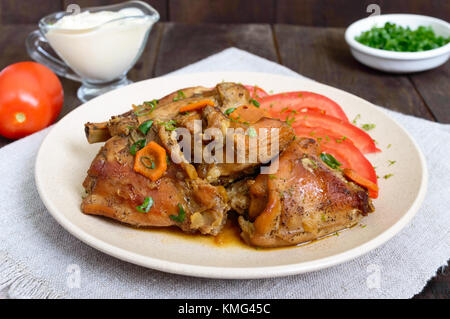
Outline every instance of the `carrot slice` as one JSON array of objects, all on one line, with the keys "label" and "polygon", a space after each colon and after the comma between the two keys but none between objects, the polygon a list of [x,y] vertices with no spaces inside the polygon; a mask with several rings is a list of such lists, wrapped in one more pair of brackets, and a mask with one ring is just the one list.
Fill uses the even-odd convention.
[{"label": "carrot slice", "polygon": [[258,122],[261,118],[266,117],[271,117],[269,113],[266,111],[262,109],[252,105],[244,105],[239,107],[230,114],[230,117],[235,120],[242,122],[247,122],[251,124]]},{"label": "carrot slice", "polygon": [[350,169],[346,168],[344,168],[343,173],[351,180],[357,184],[367,188],[369,191],[369,196],[373,198],[377,198],[379,189],[378,185],[363,177],[358,174],[354,171]]},{"label": "carrot slice", "polygon": [[158,180],[164,173],[167,169],[166,151],[163,147],[156,143],[152,141],[146,146],[137,152],[134,166],[134,170],[138,173],[154,181]]},{"label": "carrot slice", "polygon": [[211,100],[204,100],[197,102],[186,105],[180,108],[179,112],[185,112],[197,110],[201,109],[209,105],[209,106],[213,106],[215,105],[213,101]]}]

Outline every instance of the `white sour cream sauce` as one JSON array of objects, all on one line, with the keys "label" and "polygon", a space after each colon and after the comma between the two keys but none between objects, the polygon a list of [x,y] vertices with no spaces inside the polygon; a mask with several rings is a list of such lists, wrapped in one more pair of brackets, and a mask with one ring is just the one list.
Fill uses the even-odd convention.
[{"label": "white sour cream sauce", "polygon": [[144,17],[144,13],[138,9],[127,8],[117,12],[103,11],[92,13],[87,11],[76,15],[68,15],[57,21],[45,35],[51,46],[70,67],[84,79],[103,82],[115,80],[124,74],[132,65],[140,51],[144,41],[146,33],[154,22]]}]

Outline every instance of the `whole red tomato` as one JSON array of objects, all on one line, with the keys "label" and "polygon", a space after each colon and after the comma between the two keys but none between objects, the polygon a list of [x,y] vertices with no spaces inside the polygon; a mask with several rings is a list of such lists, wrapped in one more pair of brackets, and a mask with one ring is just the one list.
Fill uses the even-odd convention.
[{"label": "whole red tomato", "polygon": [[33,62],[20,62],[7,67],[0,72],[0,134],[8,138],[15,139],[20,138],[40,130],[48,126],[54,122],[60,113],[63,104],[64,96],[61,83],[56,75],[48,68],[40,64]]}]

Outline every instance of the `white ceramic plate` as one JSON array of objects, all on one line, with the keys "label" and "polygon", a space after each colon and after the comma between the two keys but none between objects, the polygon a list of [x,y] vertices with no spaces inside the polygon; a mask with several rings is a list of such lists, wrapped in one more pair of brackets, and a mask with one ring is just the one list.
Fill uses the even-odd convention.
[{"label": "white ceramic plate", "polygon": [[[424,157],[411,137],[394,121],[378,108],[366,101],[343,91],[318,83],[301,79],[260,73],[206,73],[151,79],[122,88],[99,97],[77,108],[56,124],[43,142],[37,157],[35,174],[36,182],[41,198],[51,214],[69,232],[92,247],[123,260],[143,266],[167,272],[200,277],[244,279],[283,276],[317,270],[347,261],[366,253],[387,241],[402,229],[412,218],[420,206],[426,192],[427,172]],[[395,175],[387,180],[380,178],[380,197],[374,201],[376,212],[363,219],[364,228],[357,226],[340,234],[304,246],[272,250],[258,250],[238,245],[213,246],[203,241],[188,240],[174,234],[164,232],[140,231],[102,218],[82,214],[79,207],[83,193],[82,183],[87,171],[101,144],[89,145],[85,138],[83,123],[100,121],[129,110],[132,103],[158,98],[178,89],[198,85],[210,87],[224,80],[257,85],[268,91],[281,92],[299,90],[307,90],[326,95],[340,104],[350,119],[361,113],[360,123],[376,123],[376,128],[370,133],[384,152],[368,156],[381,176],[390,173]],[[388,166],[388,160],[396,160],[396,164]]]}]

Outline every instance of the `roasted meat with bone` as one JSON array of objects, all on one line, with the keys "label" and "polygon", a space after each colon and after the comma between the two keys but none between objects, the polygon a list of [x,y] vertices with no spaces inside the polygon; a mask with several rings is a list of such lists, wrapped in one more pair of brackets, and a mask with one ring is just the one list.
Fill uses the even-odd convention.
[{"label": "roasted meat with bone", "polygon": [[241,215],[239,222],[243,231],[242,235],[246,242],[252,245],[263,247],[276,247],[296,244],[314,239],[354,225],[364,216],[373,211],[373,207],[368,197],[367,191],[347,180],[337,171],[330,168],[321,161],[317,143],[312,139],[301,139],[293,142],[279,157],[277,173],[270,175],[259,175],[249,189],[250,200],[247,219]]},{"label": "roasted meat with bone", "polygon": [[[82,211],[87,214],[104,216],[137,227],[161,227],[176,226],[186,232],[196,232],[209,235],[218,235],[225,224],[228,212],[235,211],[240,215],[239,223],[244,241],[250,245],[262,247],[275,247],[293,245],[320,237],[354,225],[364,216],[374,210],[366,190],[345,179],[340,171],[332,169],[322,162],[318,146],[313,139],[296,139],[292,128],[285,122],[261,116],[251,123],[242,122],[231,117],[226,111],[250,104],[250,93],[241,85],[233,83],[220,83],[214,88],[194,87],[176,91],[156,101],[147,102],[122,115],[112,117],[109,121],[102,123],[88,123],[84,126],[89,143],[105,142],[91,165],[83,185],[87,194],[81,205]],[[186,158],[178,133],[167,125],[167,121],[176,123],[177,128],[184,128],[193,135],[196,125],[200,123],[201,147],[204,152],[214,137],[207,138],[206,129],[218,129],[226,138],[230,128],[243,130],[232,136],[232,158],[237,161],[237,141],[243,141],[243,153],[246,160],[236,163],[202,161],[193,164],[192,158]],[[136,158],[131,152],[132,145],[143,139],[146,144],[154,142],[161,146],[171,160],[161,177],[154,181],[134,169]],[[212,104],[192,112],[179,112],[184,106],[197,103],[206,99]],[[253,151],[260,155],[261,145],[266,145],[266,155],[250,161],[249,156]],[[137,128],[148,121],[152,121],[152,127],[145,134]],[[272,174],[261,174],[259,169],[271,162]],[[136,209],[151,199],[151,205],[147,211]],[[278,142],[277,152],[273,153],[270,148],[276,138]],[[192,137],[190,152],[194,153],[195,141]],[[268,129],[268,135],[262,135],[260,129]],[[276,135],[270,132],[271,128],[276,128]],[[252,136],[248,134],[250,127],[254,132]],[[227,145],[222,156],[227,154]]]}]

